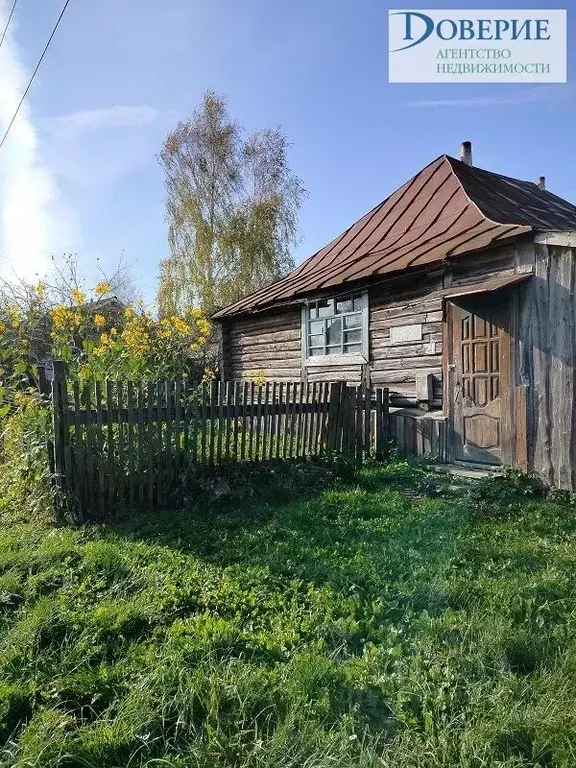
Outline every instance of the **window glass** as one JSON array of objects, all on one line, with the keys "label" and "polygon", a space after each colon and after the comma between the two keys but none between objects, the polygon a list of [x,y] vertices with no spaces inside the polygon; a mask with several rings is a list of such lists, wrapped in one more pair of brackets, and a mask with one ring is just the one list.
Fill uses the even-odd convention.
[{"label": "window glass", "polygon": [[357,343],[361,343],[362,338],[362,334],[361,329],[357,329],[349,331],[345,331],[344,338],[344,344]]},{"label": "window glass", "polygon": [[347,312],[351,312],[353,308],[353,302],[352,298],[348,298],[344,299],[336,300],[336,313],[338,314]]},{"label": "window glass", "polygon": [[329,300],[321,301],[317,302],[318,317],[328,317],[333,315],[333,302]]},{"label": "window glass", "polygon": [[342,323],[340,318],[335,318],[327,321],[326,326],[326,342],[327,346],[340,346],[342,341]]},{"label": "window glass", "polygon": [[362,314],[353,314],[343,318],[344,320],[344,328],[357,328],[361,327],[362,323]]},{"label": "window glass", "polygon": [[317,301],[310,304],[307,311],[307,337],[306,342],[309,356],[348,354],[361,355],[365,333],[363,319],[367,306],[365,298],[360,295]]}]

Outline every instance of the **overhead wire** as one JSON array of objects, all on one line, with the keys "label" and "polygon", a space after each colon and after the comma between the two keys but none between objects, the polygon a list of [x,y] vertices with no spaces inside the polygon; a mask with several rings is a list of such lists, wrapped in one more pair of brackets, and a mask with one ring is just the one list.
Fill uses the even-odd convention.
[{"label": "overhead wire", "polygon": [[0,48],[1,48],[5,38],[7,31],[12,19],[18,0],[14,0],[13,4],[10,11],[9,15],[0,40]]},{"label": "overhead wire", "polygon": [[70,0],[66,0],[66,1],[58,17],[53,29],[33,71],[25,90],[12,117],[0,142],[0,151],[6,140],[32,84],[55,34],[58,28],[66,10],[69,4]]}]

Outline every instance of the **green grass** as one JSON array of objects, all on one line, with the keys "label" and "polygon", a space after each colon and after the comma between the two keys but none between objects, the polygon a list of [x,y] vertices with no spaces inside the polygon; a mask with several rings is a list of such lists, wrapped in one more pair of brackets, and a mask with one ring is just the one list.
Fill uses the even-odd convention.
[{"label": "green grass", "polygon": [[448,766],[576,766],[576,514],[568,505],[523,498],[493,518],[466,492],[410,500],[397,487],[402,484],[426,491],[438,484],[423,470],[393,465],[362,470],[356,482],[301,490],[285,480],[269,480],[250,500],[213,509],[183,509],[112,527],[55,528],[41,523],[4,522],[0,538],[0,760],[2,766],[77,767],[153,766],[263,768],[402,768]]}]

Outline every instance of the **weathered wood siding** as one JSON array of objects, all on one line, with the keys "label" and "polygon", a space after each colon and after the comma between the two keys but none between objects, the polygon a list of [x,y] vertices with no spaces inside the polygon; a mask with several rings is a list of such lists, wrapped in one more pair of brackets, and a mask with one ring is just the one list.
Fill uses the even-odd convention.
[{"label": "weathered wood siding", "polygon": [[[430,298],[429,294],[443,287],[442,274],[415,276],[408,280],[385,283],[370,289],[370,380],[375,385],[389,388],[391,401],[398,404],[417,402],[417,381],[428,374],[432,374],[433,390],[433,404],[440,406],[442,393],[442,299]],[[390,337],[406,326],[421,326],[421,337],[414,340],[400,341]]]},{"label": "weathered wood siding", "polygon": [[231,320],[223,324],[222,357],[224,379],[244,379],[262,375],[269,379],[294,381],[302,378],[301,329],[301,309],[295,306],[272,313],[253,315]]},{"label": "weathered wood siding", "polygon": [[528,418],[528,464],[547,484],[563,489],[576,490],[576,248],[536,245],[536,265],[535,276],[526,287],[521,305],[517,334],[517,345],[519,353],[518,385],[526,387]]}]

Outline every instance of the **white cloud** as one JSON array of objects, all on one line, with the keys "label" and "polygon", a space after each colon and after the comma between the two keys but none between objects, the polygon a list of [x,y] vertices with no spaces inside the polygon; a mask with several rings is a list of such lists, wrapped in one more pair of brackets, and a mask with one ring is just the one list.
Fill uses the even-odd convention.
[{"label": "white cloud", "polygon": [[[37,134],[29,106],[25,101],[0,152],[0,274],[7,276],[15,274],[32,280],[36,275],[43,275],[51,268],[50,255],[65,250],[70,241],[69,219],[60,205],[58,189],[49,168],[43,164],[39,151]],[[0,135],[3,135],[15,111],[29,76],[23,66],[19,50],[14,38],[16,26],[14,17],[0,51]],[[8,14],[8,0],[0,0],[0,28],[4,28]]]},{"label": "white cloud", "polygon": [[566,84],[559,87],[552,85],[523,90],[497,96],[473,97],[458,99],[423,100],[408,102],[405,106],[414,107],[478,107],[476,108],[499,106],[517,106],[522,104],[540,102],[560,102],[572,93]]},{"label": "white cloud", "polygon": [[50,127],[53,132],[64,132],[68,136],[76,135],[90,131],[142,126],[152,124],[159,115],[159,111],[147,105],[128,106],[124,105],[116,105],[104,108],[84,110],[56,117],[49,120]]}]

